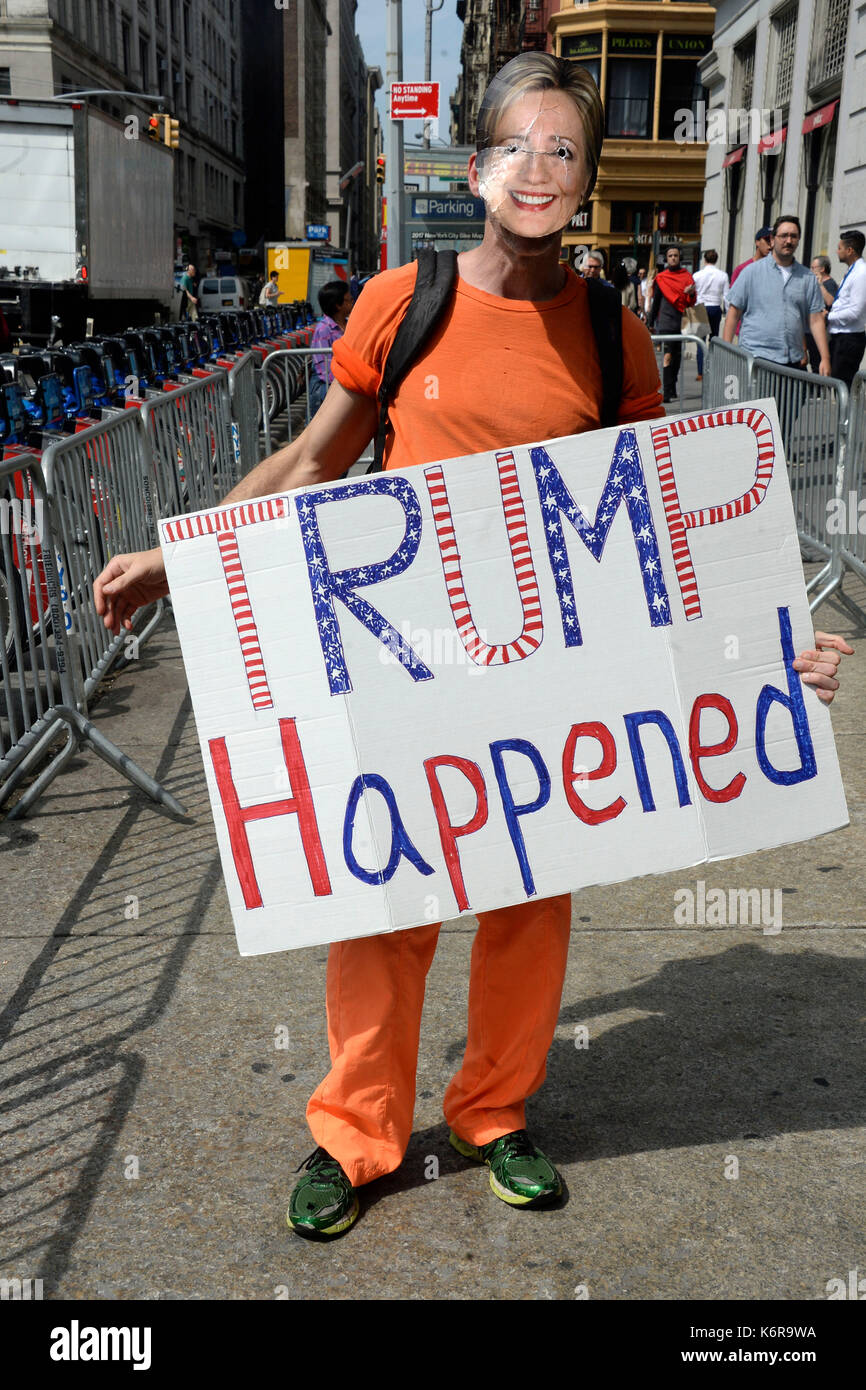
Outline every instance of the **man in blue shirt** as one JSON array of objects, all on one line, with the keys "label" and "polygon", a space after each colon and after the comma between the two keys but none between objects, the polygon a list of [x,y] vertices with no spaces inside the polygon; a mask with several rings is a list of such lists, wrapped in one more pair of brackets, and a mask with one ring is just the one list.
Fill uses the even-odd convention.
[{"label": "man in blue shirt", "polygon": [[801,233],[798,217],[787,215],[777,219],[773,229],[774,241],[769,255],[746,266],[730,289],[727,299],[728,305],[722,336],[728,343],[733,343],[737,322],[741,320],[739,345],[754,356],[781,365],[801,367],[805,359],[804,334],[811,331],[819,353],[819,371],[821,375],[831,375],[829,350],[823,312],[824,302],[814,274],[794,259]]}]

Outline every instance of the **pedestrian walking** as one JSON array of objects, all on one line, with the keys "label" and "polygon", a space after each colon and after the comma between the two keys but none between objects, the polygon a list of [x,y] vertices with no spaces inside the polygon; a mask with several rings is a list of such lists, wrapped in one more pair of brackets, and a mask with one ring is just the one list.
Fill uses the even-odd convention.
[{"label": "pedestrian walking", "polygon": [[831,375],[844,381],[849,388],[860,365],[866,346],[866,265],[862,258],[866,238],[860,230],[841,232],[837,250],[838,257],[846,268],[846,272],[829,309],[826,325],[830,347]]},{"label": "pedestrian walking", "polygon": [[[672,245],[665,250],[665,266],[655,276],[652,300],[647,320],[648,328],[661,334],[681,334],[683,313],[696,303],[696,289],[691,274],[680,265],[680,247]],[[667,403],[677,399],[677,386],[682,354],[682,342],[666,343],[663,355],[663,400]]]},{"label": "pedestrian walking", "polygon": [[644,322],[648,319],[649,313],[651,308],[654,290],[655,277],[658,271],[665,268],[666,262],[664,257],[658,257],[651,268],[643,285],[643,306]]},{"label": "pedestrian walking", "polygon": [[[345,281],[334,280],[326,283],[317,294],[322,315],[313,331],[311,346],[317,348],[330,348],[343,335],[353,303],[350,287]],[[323,401],[333,377],[331,354],[323,354],[312,357],[308,396],[310,419],[317,412]]]},{"label": "pedestrian walking", "polygon": [[615,267],[612,273],[612,282],[614,286],[620,293],[623,307],[633,312],[637,312],[637,300],[634,285],[624,265],[620,264]]},{"label": "pedestrian walking", "polygon": [[[457,276],[447,306],[390,400],[384,469],[405,469],[432,461],[599,428],[604,397],[601,362],[589,314],[590,288],[560,260],[562,233],[594,187],[603,138],[603,112],[597,86],[583,67],[544,53],[520,53],[492,80],[479,109],[476,152],[469,158],[469,191],[484,198],[487,213],[481,245],[458,255]],[[426,983],[440,928],[433,924],[334,944],[329,950],[327,1004],[331,1070],[310,1099],[306,1116],[316,1144],[290,1200],[288,1223],[301,1235],[324,1238],[346,1232],[359,1214],[358,1189],[398,1168],[411,1136],[421,1013]],[[454,1149],[486,1167],[494,1194],[511,1206],[533,1207],[553,1204],[563,1190],[558,1171],[525,1131],[525,1101],[541,1086],[558,1017],[568,948],[571,905],[567,895],[480,914],[470,968],[467,1045],[462,1064],[445,1092],[444,1111]],[[417,266],[412,264],[385,271],[365,288],[343,336],[334,341],[334,380],[319,414],[297,439],[253,469],[225,500],[232,503],[338,478],[376,434],[379,417],[377,395],[392,342],[416,288]],[[112,559],[96,583],[96,602],[107,628],[129,627],[135,608],[168,592],[160,549]],[[624,423],[662,416],[653,349],[645,328],[613,299],[622,330],[623,383],[615,416]],[[823,698],[832,699],[839,652],[798,657],[797,670],[812,671]]]},{"label": "pedestrian walking", "polygon": [[[828,257],[824,255],[813,256],[810,268],[815,276],[824,299],[824,310],[825,328],[828,310],[838,290],[838,284],[830,275],[831,263]],[[814,373],[818,373],[820,360],[820,354],[812,334],[808,330],[804,336],[811,369]]]},{"label": "pedestrian walking", "polygon": [[[718,267],[718,252],[713,249],[708,249],[703,256],[704,265],[693,276],[697,294],[697,304],[705,306],[709,325],[709,337],[714,337],[718,335],[720,327],[725,298],[730,287],[727,274]],[[697,349],[697,378],[702,380],[703,370],[703,348],[699,345]]]},{"label": "pedestrian walking", "polygon": [[270,274],[269,278],[264,284],[258,297],[258,304],[262,307],[276,307],[281,295],[278,282],[279,278],[278,271],[274,270]]},{"label": "pedestrian walking", "polygon": [[773,229],[772,253],[744,268],[727,296],[729,306],[722,334],[724,341],[732,342],[738,321],[740,325],[740,346],[757,358],[783,365],[801,368],[806,360],[804,336],[807,329],[813,334],[819,353],[819,373],[830,375],[830,360],[823,311],[824,302],[814,274],[794,259],[801,233],[799,219],[791,214],[777,219]]},{"label": "pedestrian walking", "polygon": [[180,315],[182,319],[197,321],[199,312],[198,283],[196,267],[192,264],[188,264],[186,270],[181,279],[181,289],[182,293]]}]

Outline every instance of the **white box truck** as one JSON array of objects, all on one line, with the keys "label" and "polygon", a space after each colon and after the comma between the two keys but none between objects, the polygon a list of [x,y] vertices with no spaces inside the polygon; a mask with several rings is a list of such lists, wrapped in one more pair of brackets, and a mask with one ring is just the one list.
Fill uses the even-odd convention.
[{"label": "white box truck", "polygon": [[97,331],[122,326],[160,308],[167,312],[173,293],[174,233],[173,157],[169,149],[145,136],[128,138],[133,128],[86,104],[0,99],[0,300],[9,305],[18,299],[23,334],[45,332],[52,312],[61,311],[65,338],[82,335],[86,316],[95,318]]}]

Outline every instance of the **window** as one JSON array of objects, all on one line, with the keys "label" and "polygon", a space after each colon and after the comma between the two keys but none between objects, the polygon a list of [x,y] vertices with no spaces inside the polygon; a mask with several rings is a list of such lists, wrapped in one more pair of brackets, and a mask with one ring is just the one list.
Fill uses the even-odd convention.
[{"label": "window", "polygon": [[654,62],[643,59],[618,59],[609,59],[607,79],[608,93],[605,108],[607,135],[616,138],[649,139],[652,134]]},{"label": "window", "polygon": [[233,180],[233,219],[236,226],[240,220],[240,184],[237,180]]},{"label": "window", "polygon": [[735,48],[734,56],[735,58],[734,105],[742,109],[751,108],[754,80],[755,38],[754,33],[750,38]]},{"label": "window", "polygon": [[789,102],[792,87],[798,11],[798,5],[793,3],[773,17],[771,72],[775,71],[775,106],[783,106]]},{"label": "window", "polygon": [[589,58],[581,61],[579,65],[586,69],[595,82],[596,86],[600,88],[600,81],[601,57]]},{"label": "window", "polygon": [[129,22],[124,19],[121,25],[122,65],[124,74],[130,76],[131,56],[131,28]]},{"label": "window", "polygon": [[809,85],[815,87],[836,77],[841,77],[845,58],[850,0],[824,0],[824,4],[816,6],[811,62],[809,74]]},{"label": "window", "polygon": [[189,75],[185,79],[185,103],[187,119],[192,121],[194,117],[193,112],[194,93],[193,84],[193,80]]},{"label": "window", "polygon": [[630,233],[651,232],[653,223],[653,203],[637,203],[613,201],[610,205],[610,229],[612,233]]},{"label": "window", "polygon": [[668,231],[672,230],[682,235],[695,234],[699,232],[701,220],[702,206],[701,202],[684,202],[680,203],[668,204]]},{"label": "window", "polygon": [[116,57],[117,13],[115,0],[109,0],[107,12],[108,27],[105,36],[105,52],[110,62],[115,63]]},{"label": "window", "polygon": [[7,66],[0,69],[0,95],[11,95],[12,90],[11,83],[11,70]]},{"label": "window", "polygon": [[139,57],[140,81],[142,88],[146,88],[150,83],[149,40],[146,35],[140,35],[139,40]]},{"label": "window", "polygon": [[662,74],[659,119],[659,140],[671,140],[675,138],[677,131],[684,124],[683,113],[691,111],[696,118],[698,114],[698,102],[707,98],[701,81],[698,64],[685,59],[665,58],[662,63]]},{"label": "window", "polygon": [[201,292],[207,294],[219,294],[220,290],[220,282],[216,279],[204,279],[201,284]]}]

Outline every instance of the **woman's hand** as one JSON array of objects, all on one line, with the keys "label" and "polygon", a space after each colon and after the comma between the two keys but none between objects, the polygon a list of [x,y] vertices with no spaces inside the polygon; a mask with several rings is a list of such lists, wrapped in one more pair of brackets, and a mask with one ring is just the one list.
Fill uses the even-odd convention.
[{"label": "woman's hand", "polygon": [[149,551],[118,555],[112,558],[94,582],[95,609],[109,630],[117,635],[121,627],[131,631],[133,617],[137,609],[145,606],[167,595],[169,591],[161,548],[156,548]]},{"label": "woman's hand", "polygon": [[826,704],[831,703],[839,686],[839,681],[836,677],[842,654],[853,655],[853,649],[841,636],[828,634],[818,631],[815,635],[816,650],[808,650],[799,654],[793,663],[794,669],[801,673],[802,682],[816,689],[819,698]]}]

